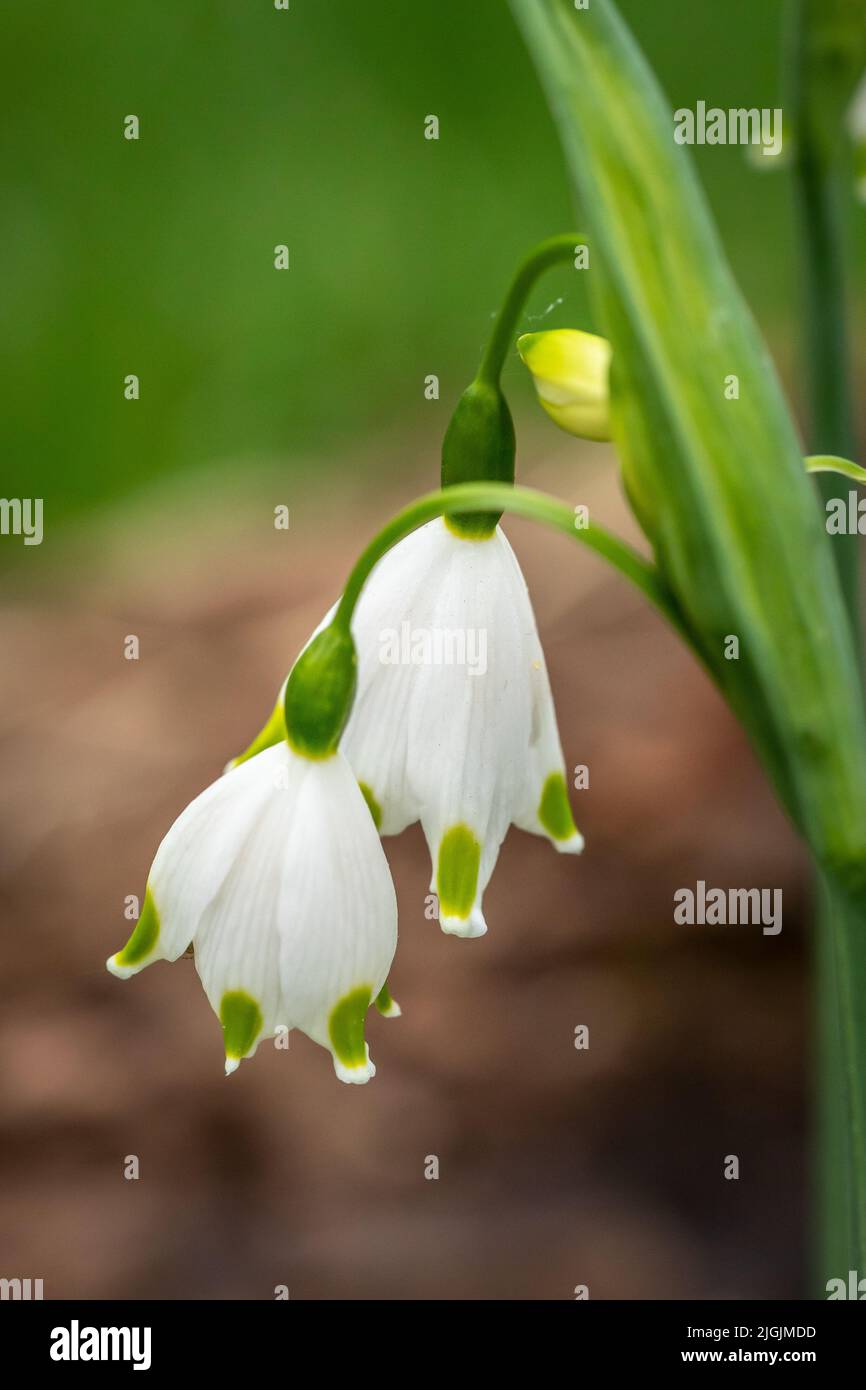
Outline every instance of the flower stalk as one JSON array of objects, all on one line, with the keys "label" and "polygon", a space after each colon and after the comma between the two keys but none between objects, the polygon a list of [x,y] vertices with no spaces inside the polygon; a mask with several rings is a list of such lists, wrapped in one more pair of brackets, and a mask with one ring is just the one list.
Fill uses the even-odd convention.
[{"label": "flower stalk", "polygon": [[598,554],[642,593],[660,613],[700,655],[676,602],[655,568],[625,542],[591,521],[577,525],[574,511],[568,504],[537,490],[494,482],[461,484],[422,495],[390,519],[365,548],[350,573],[333,621],[345,626],[350,622],[365,583],[373,568],[392,547],[416,529],[440,515],[471,514],[497,511],[538,521],[570,537]]},{"label": "flower stalk", "polygon": [[[571,233],[552,237],[541,242],[527,255],[516,271],[496,318],[476,376],[460,397],[444,437],[442,449],[441,483],[443,487],[477,481],[514,482],[516,445],[511,413],[500,384],[501,373],[508,353],[513,347],[519,321],[528,295],[537,278],[549,268],[573,259],[580,239],[579,234]],[[487,539],[493,534],[502,512],[461,514],[449,513],[449,527],[464,539]]]},{"label": "flower stalk", "polygon": [[[811,448],[850,456],[856,450],[845,303],[845,250],[842,226],[845,110],[866,57],[866,24],[851,6],[836,0],[790,0],[788,52],[795,149],[794,175],[805,287],[805,360],[810,410]],[[814,962],[816,978],[815,1023],[817,1038],[817,1152],[816,1193],[818,1202],[817,1289],[822,1292],[828,1278],[843,1274],[866,1250],[866,1139],[863,1129],[866,1106],[858,1093],[866,1026],[857,1024],[857,993],[866,984],[866,952],[862,950],[863,924],[834,884],[822,878],[818,886]],[[833,536],[834,555],[858,653],[862,656],[859,610],[858,536],[856,532]],[[845,496],[838,475],[862,482],[862,470],[834,459],[810,459],[810,471],[820,472],[819,489],[825,506]]]},{"label": "flower stalk", "polygon": [[[801,260],[805,289],[805,328],[807,380],[810,414],[810,443],[812,450],[851,457],[856,450],[845,300],[846,281],[843,218],[842,175],[846,169],[844,123],[845,111],[866,58],[866,22],[846,0],[792,0],[789,10],[788,64],[795,155],[793,168],[802,251]],[[834,553],[857,641],[859,600],[857,535],[841,534],[833,538]],[[822,478],[819,486],[825,503],[841,495],[838,479]]]},{"label": "flower stalk", "polygon": [[508,354],[513,349],[519,323],[528,295],[539,276],[551,267],[573,261],[579,246],[585,243],[585,239],[579,232],[555,235],[539,243],[525,258],[516,271],[496,318],[475,379],[497,387]]}]

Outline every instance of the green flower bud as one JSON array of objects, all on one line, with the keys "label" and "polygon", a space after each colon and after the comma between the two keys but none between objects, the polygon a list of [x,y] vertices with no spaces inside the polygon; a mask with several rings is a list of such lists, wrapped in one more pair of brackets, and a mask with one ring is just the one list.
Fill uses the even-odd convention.
[{"label": "green flower bud", "polygon": [[352,707],[356,686],[357,660],[354,642],[348,627],[333,622],[313,639],[299,657],[288,678],[285,694],[285,724],[288,743],[295,753],[311,759],[328,758],[335,752]]},{"label": "green flower bud", "polygon": [[[493,481],[513,484],[515,473],[515,432],[509,407],[499,385],[477,378],[463,393],[446,432],[442,448],[442,487],[466,482]],[[453,514],[445,523],[458,535],[466,539],[486,539],[493,535],[502,513]]]},{"label": "green flower bud", "polygon": [[532,375],[540,403],[553,421],[568,434],[595,441],[607,441],[611,439],[608,377],[611,354],[610,344],[603,337],[572,329],[559,329],[521,335],[517,342],[518,352]]}]

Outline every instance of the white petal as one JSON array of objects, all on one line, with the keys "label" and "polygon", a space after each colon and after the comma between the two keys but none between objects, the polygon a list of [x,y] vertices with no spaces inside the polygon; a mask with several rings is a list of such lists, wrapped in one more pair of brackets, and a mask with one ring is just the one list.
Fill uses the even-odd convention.
[{"label": "white petal", "polygon": [[[227,1071],[233,1070],[242,1056],[252,1055],[260,1038],[273,1036],[280,1025],[288,1026],[281,1010],[280,955],[281,884],[297,808],[297,794],[304,766],[283,743],[257,757],[268,759],[270,791],[245,835],[236,846],[234,856],[219,888],[201,916],[195,939],[196,965],[211,1006],[223,1022],[227,1048]],[[232,1034],[241,1034],[240,1045]]]},{"label": "white petal", "polygon": [[386,662],[388,633],[401,642],[405,623],[412,629],[428,627],[441,573],[448,567],[453,539],[438,519],[416,530],[385,555],[371,575],[359,600],[352,626],[358,654],[358,682],[355,704],[340,745],[360,782],[368,787],[381,810],[381,834],[396,834],[418,819],[421,807],[409,781],[408,744],[408,712],[415,693],[418,667],[404,663]]},{"label": "white petal", "polygon": [[[531,717],[529,684],[522,676],[523,633],[514,601],[514,570],[510,549],[500,530],[485,542],[469,542],[450,536],[451,563],[440,579],[430,625],[440,631],[463,632],[468,659],[471,649],[476,663],[420,666],[409,718],[409,778],[422,809],[421,820],[434,864],[433,889],[440,894],[440,923],[445,931],[462,936],[480,936],[487,929],[480,904],[510,822],[522,782],[521,750],[528,745]],[[442,844],[456,827],[464,827],[478,844],[478,868],[473,898],[450,903],[443,882]]]},{"label": "white petal", "polygon": [[[528,591],[516,558],[509,547],[515,573],[513,592],[516,609],[521,612],[524,635],[522,662],[530,690],[531,712],[530,732],[521,788],[513,809],[512,819],[517,828],[546,837],[560,853],[580,853],[584,846],[583,838],[574,825],[567,794],[568,780],[546,664]],[[545,810],[544,821],[541,814],[543,797]]]},{"label": "white petal", "polygon": [[107,962],[109,970],[125,979],[158,959],[175,960],[187,949],[195,934],[202,915],[219,890],[232,863],[235,854],[268,797],[273,784],[275,756],[278,760],[280,748],[272,748],[220,777],[189,804],[169,829],[157,850],[148,879],[148,893],[158,917],[159,931],[152,948],[129,965],[122,963],[131,943]]},{"label": "white petal", "polygon": [[[369,1079],[375,1073],[363,1040],[363,1016],[385,983],[397,945],[397,911],[393,884],[381,844],[354,774],[341,754],[323,761],[305,763],[297,792],[293,825],[283,860],[279,902],[281,1009],[288,1027],[296,1027],[331,1051],[339,1078],[355,1082]],[[346,1048],[346,1028],[353,1047]]]},{"label": "white petal", "polygon": [[[570,819],[561,747],[544,659],[525,581],[510,545],[499,527],[488,541],[465,541],[437,519],[401,542],[378,564],[361,596],[352,625],[360,660],[356,703],[341,745],[358,779],[379,805],[381,833],[397,833],[416,819],[422,823],[433,863],[431,890],[440,894],[440,923],[447,933],[474,937],[487,931],[481,901],[510,822],[548,837],[558,850],[575,853],[583,844]],[[396,665],[382,659],[386,631],[399,650]],[[445,891],[451,870],[458,873],[460,891],[452,901]],[[434,646],[418,661],[425,633]],[[454,849],[453,832],[464,836]]]}]

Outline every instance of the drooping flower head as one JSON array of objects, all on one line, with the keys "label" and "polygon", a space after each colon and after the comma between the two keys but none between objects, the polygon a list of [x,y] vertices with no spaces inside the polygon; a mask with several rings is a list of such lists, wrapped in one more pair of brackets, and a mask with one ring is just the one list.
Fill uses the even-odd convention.
[{"label": "drooping flower head", "polygon": [[[472,938],[487,932],[482,900],[510,824],[547,837],[560,852],[577,853],[584,847],[570,808],[563,756],[544,658],[525,580],[499,523],[501,512],[455,510],[404,535],[382,556],[348,606],[359,656],[357,695],[342,745],[382,835],[395,834],[419,820],[432,858],[431,891],[437,895],[439,921],[445,933]],[[514,482],[515,440],[512,417],[498,381],[514,315],[525,286],[522,271],[493,332],[478,373],[459,399],[442,444],[443,489],[480,479],[510,486]],[[279,697],[273,715],[240,761],[283,736],[283,699]],[[542,244],[541,264],[572,254],[571,236]],[[324,631],[346,607],[346,594],[321,625]],[[604,346],[593,350],[593,361],[604,357]]]},{"label": "drooping flower head", "polygon": [[[558,851],[577,854],[584,847],[570,808],[565,767],[545,661],[525,580],[507,538],[493,518],[482,534],[465,535],[450,522],[438,517],[405,537],[382,558],[368,578],[353,615],[353,629],[359,655],[356,699],[340,744],[365,796],[375,825],[383,835],[397,834],[417,820],[422,824],[432,860],[431,891],[437,894],[440,924],[446,933],[467,937],[480,936],[487,930],[481,902],[510,824],[548,838]],[[240,762],[284,735],[282,692],[272,717]],[[326,632],[335,615],[332,609],[320,629]]]},{"label": "drooping flower head", "polygon": [[285,695],[286,736],[212,784],[183,811],[160,844],[150,871],[142,913],[127,945],[107,961],[108,970],[124,980],[159,959],[174,961],[192,945],[199,977],[223,1030],[227,1074],[254,1053],[260,1040],[296,1028],[331,1052],[337,1076],[345,1082],[366,1082],[375,1072],[364,1036],[365,1014],[375,1000],[383,1012],[396,1013],[385,984],[397,942],[397,912],[390,872],[361,791],[337,744],[354,687],[354,653],[349,635],[322,632],[295,667]]},{"label": "drooping flower head", "polygon": [[527,587],[509,542],[498,525],[486,539],[466,539],[439,518],[418,529],[388,553],[371,574],[355,612],[354,629],[359,653],[358,694],[343,740],[344,751],[368,798],[382,833],[389,836],[420,820],[434,865],[430,889],[438,895],[440,924],[447,933],[475,937],[487,931],[481,901],[510,824],[546,837],[560,852],[578,852],[584,844],[570,813],[563,757],[545,663]]}]

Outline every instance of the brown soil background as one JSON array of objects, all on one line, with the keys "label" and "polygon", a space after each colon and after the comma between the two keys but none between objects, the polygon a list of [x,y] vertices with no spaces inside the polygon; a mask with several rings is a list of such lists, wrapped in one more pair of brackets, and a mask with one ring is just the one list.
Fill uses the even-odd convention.
[{"label": "brown soil background", "polygon": [[[379,1074],[365,1089],[339,1085],[327,1054],[296,1034],[287,1053],[267,1044],[229,1080],[223,1078],[220,1032],[189,961],[157,966],[125,985],[107,976],[102,961],[125,940],[124,895],[141,892],[154,849],[171,820],[258,728],[297,649],[333,598],[359,545],[394,507],[430,485],[430,474],[408,474],[393,442],[374,498],[320,484],[211,499],[207,486],[140,505],[26,559],[10,576],[0,616],[2,785],[0,789],[3,1006],[0,1023],[0,1275],[43,1278],[46,1298],[270,1299],[283,1283],[293,1298],[571,1299],[580,1283],[596,1298],[794,1297],[806,1292],[807,1232],[808,870],[738,729],[699,669],[652,612],[592,556],[519,522],[506,523],[530,583],[550,668],[568,766],[588,764],[591,788],[572,797],[588,847],[580,860],[556,857],[542,841],[511,831],[486,900],[489,936],[471,943],[447,938],[423,914],[430,866],[418,827],[385,844],[398,887],[402,937],[391,979],[405,1016],[394,1023],[372,1016],[368,1034]],[[754,927],[675,927],[672,893],[702,878],[712,885],[782,887],[785,929],[774,939]],[[590,504],[594,518],[629,529],[610,464],[596,450],[579,474],[572,454],[551,456],[525,480]],[[291,504],[291,531],[273,531],[272,507]],[[125,634],[140,636],[141,660],[123,660]],[[740,1156],[740,1180],[723,1179],[727,1154]],[[575,1051],[574,1028],[589,1025],[590,1049]],[[124,1180],[124,1158],[139,1157],[140,1180]],[[426,1156],[439,1157],[439,1181],[424,1179]]]}]

